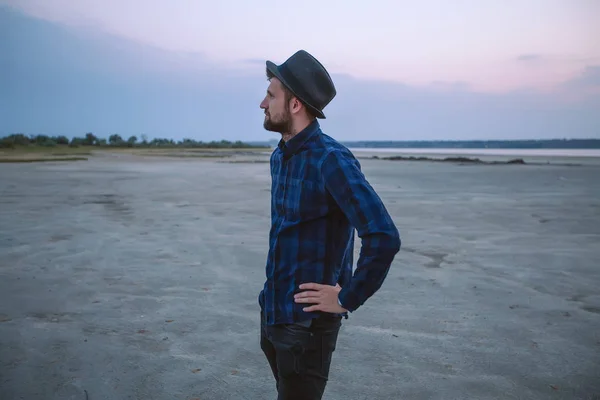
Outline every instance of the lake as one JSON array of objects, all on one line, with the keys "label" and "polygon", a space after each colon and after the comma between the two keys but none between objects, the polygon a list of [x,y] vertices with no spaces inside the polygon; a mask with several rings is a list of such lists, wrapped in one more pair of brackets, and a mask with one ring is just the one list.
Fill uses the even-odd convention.
[{"label": "lake", "polygon": [[370,148],[366,147],[362,148],[350,148],[351,152],[388,153],[415,154],[432,154],[455,155],[474,155],[507,156],[531,156],[554,157],[600,157],[600,149],[507,149],[491,149],[459,148]]}]

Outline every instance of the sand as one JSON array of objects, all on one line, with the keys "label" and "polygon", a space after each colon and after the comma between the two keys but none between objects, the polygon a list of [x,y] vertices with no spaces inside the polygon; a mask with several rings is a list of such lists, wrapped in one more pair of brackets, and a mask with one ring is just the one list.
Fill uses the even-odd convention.
[{"label": "sand", "polygon": [[[259,312],[257,297],[263,283],[269,221],[269,175],[266,155],[225,160],[136,156],[106,153],[89,157],[88,161],[0,165],[0,398],[36,400],[102,399],[276,399],[274,382],[259,346]],[[400,229],[403,245],[381,290],[343,324],[324,400],[361,399],[600,399],[600,162],[576,166],[548,165],[472,165],[361,159],[365,174],[384,200]]]}]

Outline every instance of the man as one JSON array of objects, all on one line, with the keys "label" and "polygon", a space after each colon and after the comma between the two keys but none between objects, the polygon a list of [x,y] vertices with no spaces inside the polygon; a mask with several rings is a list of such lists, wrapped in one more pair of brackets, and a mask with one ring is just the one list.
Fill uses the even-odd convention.
[{"label": "man", "polygon": [[[271,194],[271,223],[265,285],[259,296],[261,311],[261,347],[275,377],[279,400],[299,399],[306,400],[321,399],[328,379],[332,355],[335,349],[342,318],[357,309],[379,289],[401,244],[398,231],[381,200],[362,174],[359,164],[349,150],[321,131],[318,118],[325,119],[323,108],[336,96],[336,90],[328,73],[319,61],[301,49],[280,66],[267,60],[266,66],[269,83],[266,96],[260,105],[265,114],[264,129],[281,133],[281,139],[270,160],[272,181]],[[355,228],[363,242],[355,273],[352,273]]]}]

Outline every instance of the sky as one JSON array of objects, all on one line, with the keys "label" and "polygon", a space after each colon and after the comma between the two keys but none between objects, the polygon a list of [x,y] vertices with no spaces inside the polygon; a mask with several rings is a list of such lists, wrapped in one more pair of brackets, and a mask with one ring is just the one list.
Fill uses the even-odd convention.
[{"label": "sky", "polygon": [[79,0],[0,0],[0,123],[0,135],[13,133],[82,135],[90,131],[103,138],[113,134],[205,140],[269,140],[275,135],[262,129],[263,112],[258,108],[266,90],[265,59],[280,63],[301,48],[318,58],[332,74],[338,95],[324,111],[328,118],[320,122],[325,132],[341,140],[425,140],[575,138],[600,137],[600,40],[600,0],[523,0],[515,3],[498,0],[343,1],[257,2],[238,0],[207,1]]}]

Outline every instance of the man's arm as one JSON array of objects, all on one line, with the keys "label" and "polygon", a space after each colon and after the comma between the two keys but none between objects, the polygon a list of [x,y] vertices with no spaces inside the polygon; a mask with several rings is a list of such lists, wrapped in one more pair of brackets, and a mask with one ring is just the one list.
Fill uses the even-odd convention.
[{"label": "man's arm", "polygon": [[349,311],[354,311],[359,307],[380,288],[387,275],[391,264],[401,245],[399,233],[392,219],[379,196],[368,182],[359,167],[357,160],[350,155],[334,149],[325,156],[321,168],[321,172],[326,188],[350,222],[356,229],[362,241],[360,254],[355,272],[349,283],[342,288],[338,295],[341,306]]}]

